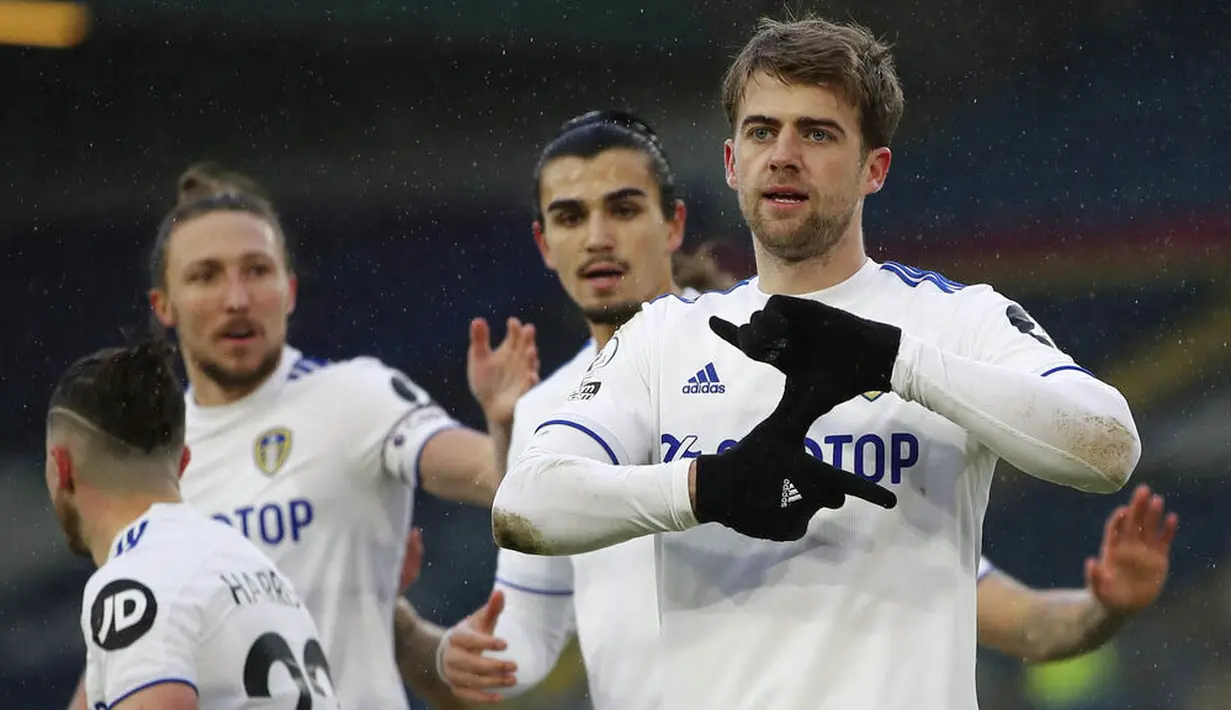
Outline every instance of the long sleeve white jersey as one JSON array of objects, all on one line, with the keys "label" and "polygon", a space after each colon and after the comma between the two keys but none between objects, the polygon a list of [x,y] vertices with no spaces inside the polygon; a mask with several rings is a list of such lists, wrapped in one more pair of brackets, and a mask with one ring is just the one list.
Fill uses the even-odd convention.
[{"label": "long sleeve white jersey", "polygon": [[333,692],[329,658],[322,648],[316,626],[291,584],[253,544],[184,504],[156,504],[116,536],[107,560],[90,578],[84,591],[81,624],[87,647],[85,690],[89,708],[110,708],[140,690],[164,683],[183,683],[195,689],[201,710],[252,710],[275,707],[332,710],[339,708]]},{"label": "long sleeve white jersey", "polygon": [[[577,634],[586,669],[591,703],[595,710],[655,710],[661,696],[658,663],[658,617],[653,540],[645,536],[603,549],[573,556],[534,556],[503,549],[498,552],[495,587],[505,592],[506,604],[494,634],[508,642],[507,651],[492,656],[514,660],[518,666],[518,684],[509,694],[524,692],[542,680],[551,671],[570,636]],[[574,357],[518,400],[508,460],[511,467],[531,440],[534,432],[575,390],[598,353],[591,338]],[[699,292],[685,288],[684,298],[695,298]]]},{"label": "long sleeve white jersey", "polygon": [[[565,644],[576,632],[585,664],[591,702],[595,710],[655,710],[660,696],[655,654],[658,647],[658,615],[655,592],[656,583],[653,539],[642,536],[607,548],[573,556],[531,556],[508,550],[498,552],[495,587],[505,592],[506,605],[494,633],[509,644],[505,652],[491,655],[518,663],[518,684],[512,692],[522,693],[540,682],[554,667]],[[509,457],[511,464],[530,440],[535,430],[576,388],[597,352],[591,339],[578,355],[525,395],[517,403]]]},{"label": "long sleeve white jersey", "polygon": [[692,301],[669,297],[650,303],[615,335],[565,404],[544,422],[497,492],[493,519],[515,521],[516,546],[538,554],[569,554],[597,549],[654,532],[654,542],[661,644],[662,708],[968,710],[975,708],[976,584],[982,521],[996,460],[1001,456],[1036,477],[1104,493],[1121,487],[1141,454],[1135,426],[1123,396],[1076,365],[1020,307],[985,285],[963,286],[932,272],[868,260],[854,276],[833,287],[807,296],[867,318],[898,325],[904,333],[891,392],[868,392],[836,407],[812,425],[805,448],[828,462],[895,491],[898,507],[886,511],[857,499],[815,516],[804,539],[788,544],[751,539],[717,524],[697,525],[688,498],[690,459],[729,448],[773,410],[782,394],[784,376],[769,365],[753,361],[709,331],[711,314],[742,324],[769,299],[755,279],[726,293],[703,295]]},{"label": "long sleeve white jersey", "polygon": [[298,589],[321,631],[321,641],[331,661],[339,702],[348,710],[388,710],[409,707],[393,654],[392,626],[399,574],[410,527],[419,456],[431,436],[458,425],[423,390],[399,372],[367,357],[332,363],[306,359],[296,349],[286,347],[277,370],[257,391],[232,405],[200,408],[187,393],[187,443],[193,456],[180,484],[186,503],[235,528],[269,556]]}]

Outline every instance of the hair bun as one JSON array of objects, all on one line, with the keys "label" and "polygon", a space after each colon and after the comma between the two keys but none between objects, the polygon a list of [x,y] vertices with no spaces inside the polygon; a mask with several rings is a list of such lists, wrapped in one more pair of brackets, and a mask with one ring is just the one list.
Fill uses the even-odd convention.
[{"label": "hair bun", "polygon": [[217,163],[206,161],[191,165],[181,174],[177,182],[177,205],[184,205],[230,193],[240,194],[266,202],[270,202],[270,196],[263,186],[248,176],[238,172],[225,169]]},{"label": "hair bun", "polygon": [[208,162],[194,164],[187,168],[180,176],[177,182],[177,204],[184,204],[207,198],[220,192],[221,182],[219,175],[222,169],[216,163]]},{"label": "hair bun", "polygon": [[600,124],[610,124],[620,126],[640,135],[658,146],[659,140],[657,134],[644,120],[629,112],[611,109],[594,110],[573,118],[561,125],[558,135],[586,126]]}]

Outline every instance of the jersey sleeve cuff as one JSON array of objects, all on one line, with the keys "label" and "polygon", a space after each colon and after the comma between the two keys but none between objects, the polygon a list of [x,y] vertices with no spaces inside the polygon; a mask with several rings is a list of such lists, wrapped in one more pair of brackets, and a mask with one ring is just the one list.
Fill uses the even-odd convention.
[{"label": "jersey sleeve cuff", "polygon": [[679,530],[683,530],[697,526],[698,524],[692,504],[689,489],[690,470],[695,459],[691,458],[682,458],[670,463],[671,489],[671,501],[673,512]]},{"label": "jersey sleeve cuff", "polygon": [[184,677],[168,676],[142,682],[133,681],[122,685],[128,689],[114,696],[114,700],[104,706],[109,709],[113,708],[132,696],[140,692],[156,686],[167,684],[181,684],[190,687],[199,698],[199,690],[194,682]]}]

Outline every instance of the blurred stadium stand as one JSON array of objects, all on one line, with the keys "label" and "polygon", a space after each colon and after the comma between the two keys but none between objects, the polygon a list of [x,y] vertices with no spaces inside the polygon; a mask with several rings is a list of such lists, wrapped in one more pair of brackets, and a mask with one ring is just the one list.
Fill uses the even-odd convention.
[{"label": "blurred stadium stand", "polygon": [[[738,211],[721,178],[720,145],[727,132],[716,93],[724,62],[773,3],[727,0],[623,3],[347,2],[249,3],[112,0],[96,7],[90,37],[69,51],[0,48],[0,279],[7,303],[0,360],[0,478],[0,580],[0,708],[62,707],[81,668],[79,594],[90,567],[66,554],[41,481],[43,407],[53,379],[70,359],[145,323],[145,252],[183,166],[206,157],[249,172],[272,188],[297,247],[304,282],[291,336],[298,347],[323,358],[375,354],[404,369],[466,421],[480,423],[463,378],[466,324],[471,317],[515,315],[538,323],[545,372],[571,355],[585,330],[531,246],[528,206],[534,150],[565,118],[596,107],[625,106],[644,115],[662,134],[690,204],[689,239],[720,238],[746,246]],[[1224,710],[1231,701],[1231,600],[1222,512],[1231,509],[1230,281],[1231,195],[1231,80],[1227,72],[1231,14],[1225,2],[1104,1],[1033,7],[1006,0],[869,1],[824,3],[829,16],[857,18],[895,41],[908,100],[887,188],[868,202],[868,238],[875,256],[934,269],[963,282],[986,281],[1023,303],[1076,359],[1121,387],[1135,407],[1146,448],[1137,477],[1159,488],[1182,517],[1171,583],[1160,605],[1130,626],[1105,655],[1043,674],[990,654],[981,657],[981,702],[999,710]],[[1080,585],[1082,557],[1096,550],[1105,515],[1124,495],[1104,498],[1048,487],[1007,468],[998,479],[985,527],[985,551],[1006,570],[1035,585]],[[429,618],[451,624],[483,601],[495,563],[486,513],[422,497],[416,514],[428,547],[426,570],[410,596]],[[543,692],[512,707],[584,708],[574,659]]]}]

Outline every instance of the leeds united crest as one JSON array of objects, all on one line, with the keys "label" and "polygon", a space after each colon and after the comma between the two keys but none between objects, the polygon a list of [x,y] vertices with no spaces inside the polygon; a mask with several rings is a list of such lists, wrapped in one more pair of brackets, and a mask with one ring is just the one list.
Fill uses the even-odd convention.
[{"label": "leeds united crest", "polygon": [[292,434],[290,430],[284,427],[276,427],[268,430],[259,435],[254,443],[253,457],[256,464],[266,475],[273,475],[285,464],[292,447]]}]

